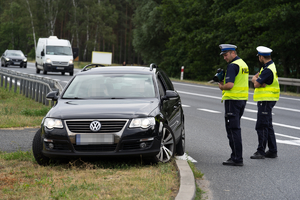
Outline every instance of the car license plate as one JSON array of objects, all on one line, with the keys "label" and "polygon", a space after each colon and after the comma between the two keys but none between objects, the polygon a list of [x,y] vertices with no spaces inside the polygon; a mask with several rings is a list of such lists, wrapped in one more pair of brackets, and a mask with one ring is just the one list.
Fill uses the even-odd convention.
[{"label": "car license plate", "polygon": [[114,135],[110,134],[77,134],[76,137],[76,145],[87,145],[104,144],[113,144],[114,142]]},{"label": "car license plate", "polygon": [[63,67],[58,67],[55,69],[63,70],[65,68]]},{"label": "car license plate", "polygon": [[21,63],[19,62],[14,62],[14,65],[19,65]]}]

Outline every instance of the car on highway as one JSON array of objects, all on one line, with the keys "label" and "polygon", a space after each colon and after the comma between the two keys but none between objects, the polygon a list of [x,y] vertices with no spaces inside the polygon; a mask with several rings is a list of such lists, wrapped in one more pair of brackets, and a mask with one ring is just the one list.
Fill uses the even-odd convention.
[{"label": "car on highway", "polygon": [[184,116],[181,99],[165,72],[154,64],[149,67],[123,66],[100,67],[94,63],[85,67],[73,77],[62,92],[54,91],[47,94],[46,99],[54,101],[54,105],[42,120],[41,127],[36,133],[33,139],[32,148],[35,159],[39,165],[47,165],[56,160],[68,158],[91,157],[95,158],[121,156],[142,156],[143,160],[154,163],[170,161],[174,155],[183,155],[185,150],[185,139]]},{"label": "car on highway", "polygon": [[8,67],[10,65],[16,65],[21,67],[19,68],[27,68],[27,55],[24,55],[22,51],[20,50],[7,50],[2,54],[1,59],[1,66],[4,67]]}]

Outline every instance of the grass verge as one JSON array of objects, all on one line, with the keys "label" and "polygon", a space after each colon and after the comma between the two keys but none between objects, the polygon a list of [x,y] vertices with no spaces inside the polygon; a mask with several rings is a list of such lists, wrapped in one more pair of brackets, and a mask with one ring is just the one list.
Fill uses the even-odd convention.
[{"label": "grass verge", "polygon": [[202,179],[204,174],[199,170],[196,167],[192,162],[188,160],[188,163],[193,173],[196,180],[195,182],[196,188],[195,200],[201,200],[205,198],[203,197],[205,193],[205,191],[204,191],[199,187],[197,183],[196,183],[198,179]]},{"label": "grass verge", "polygon": [[179,180],[177,171],[174,160],[165,164],[160,163],[156,165],[145,165],[138,159],[111,161],[107,160],[92,162],[77,160],[53,165],[45,167],[39,166],[34,160],[32,152],[25,152],[19,151],[12,153],[0,152],[0,195],[1,199],[148,199],[174,199],[179,189]]},{"label": "grass verge", "polygon": [[31,99],[19,94],[18,90],[15,94],[13,88],[12,88],[10,92],[8,88],[0,87],[0,128],[22,127],[26,127],[39,126],[43,118],[50,109],[50,106],[46,106]]}]

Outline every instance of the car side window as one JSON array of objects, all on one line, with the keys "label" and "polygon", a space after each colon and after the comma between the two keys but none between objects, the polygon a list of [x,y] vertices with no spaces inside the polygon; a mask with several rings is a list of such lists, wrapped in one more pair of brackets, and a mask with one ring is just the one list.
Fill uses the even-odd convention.
[{"label": "car side window", "polygon": [[161,79],[159,75],[157,78],[157,80],[159,91],[160,97],[166,96],[165,95],[165,88]]},{"label": "car side window", "polygon": [[162,78],[163,78],[168,90],[174,90],[174,87],[171,81],[168,77],[164,71],[161,71]]}]

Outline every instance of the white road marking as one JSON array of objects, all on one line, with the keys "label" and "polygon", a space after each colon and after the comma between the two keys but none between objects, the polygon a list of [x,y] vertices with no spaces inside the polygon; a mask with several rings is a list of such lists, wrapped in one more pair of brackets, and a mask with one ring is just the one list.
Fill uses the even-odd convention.
[{"label": "white road marking", "polygon": [[[183,85],[192,87],[196,87],[209,89],[216,90],[221,90],[217,87],[215,87],[211,86],[213,87],[204,86],[194,85],[181,83],[175,82],[171,82],[175,85]],[[295,98],[285,97],[280,96],[281,99],[286,99],[296,101],[300,101],[300,99]],[[250,96],[251,95],[255,94],[253,92],[249,92]]]},{"label": "white road marking", "polygon": [[276,142],[278,143],[291,145],[300,146],[300,138],[292,136],[290,136],[278,133],[275,133],[276,136],[279,136],[294,139],[292,140],[281,140],[276,138]]},{"label": "white road marking", "polygon": [[185,153],[183,154],[185,155],[179,156],[174,156],[178,159],[183,160],[188,160],[194,163],[197,163],[197,161],[191,157],[189,156]]},{"label": "white road marking", "polygon": [[197,108],[197,110],[209,112],[214,113],[221,113],[221,112],[213,110],[205,109]]},{"label": "white road marking", "polygon": [[[210,95],[206,95],[194,93],[187,92],[181,91],[176,91],[183,94],[186,94],[195,96],[208,97],[206,98],[220,99],[221,101],[221,97],[212,96]],[[286,110],[289,111],[296,112],[300,112],[300,110],[296,109],[287,108],[283,107],[275,106],[274,109]],[[255,102],[251,102],[247,101],[247,104],[253,105],[257,105],[257,103]]]},{"label": "white road marking", "polygon": [[[271,124],[283,127],[288,128],[299,130],[300,130],[300,127],[293,126],[284,124],[276,123],[274,122]],[[255,123],[257,119],[246,117],[242,116],[242,120],[243,119],[251,121],[255,121]]]},{"label": "white road marking", "polygon": [[182,105],[182,107],[190,107],[192,106],[186,105]]}]

